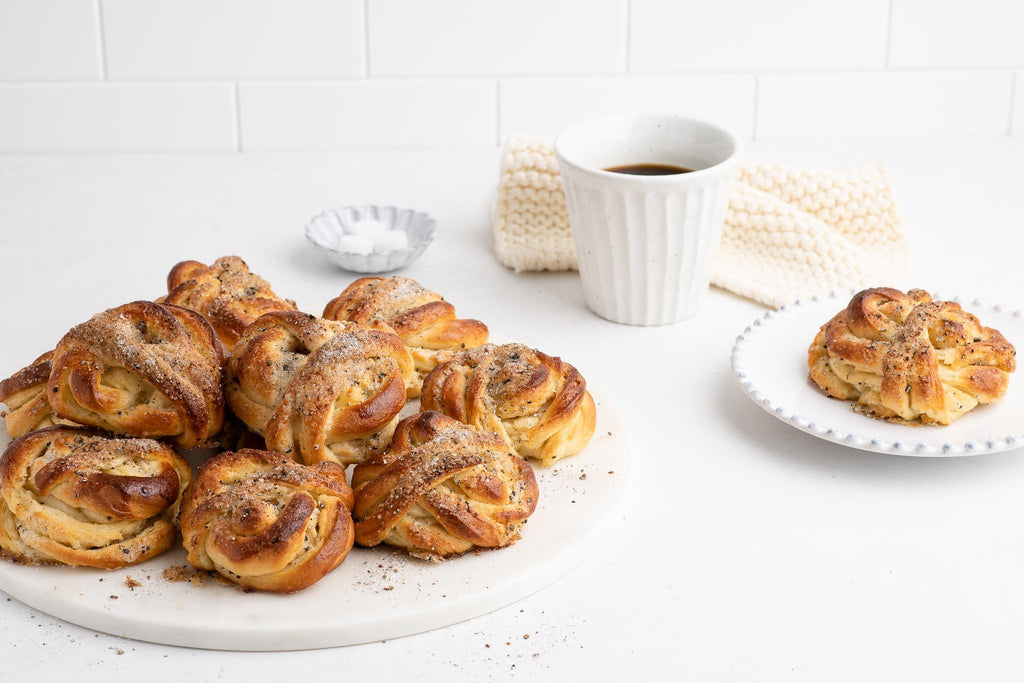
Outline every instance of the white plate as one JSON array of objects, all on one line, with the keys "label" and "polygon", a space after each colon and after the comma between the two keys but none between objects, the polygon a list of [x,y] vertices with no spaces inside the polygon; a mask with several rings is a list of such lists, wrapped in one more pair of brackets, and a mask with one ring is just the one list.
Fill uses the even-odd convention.
[{"label": "white plate", "polygon": [[[578,565],[601,542],[596,533],[625,488],[633,451],[618,411],[596,393],[597,432],[583,452],[549,469],[535,468],[540,491],[539,506],[522,531],[522,538],[510,548],[472,554],[437,564],[411,558],[390,548],[355,548],[341,566],[312,587],[295,594],[246,593],[206,577],[200,585],[165,580],[161,574],[166,567],[186,564],[184,551],[179,548],[135,567],[108,571],[87,568],[23,566],[0,561],[0,589],[28,605],[64,620],[111,634],[158,643],[202,648],[256,651],[306,649],[363,643],[413,634],[470,619],[521,599],[552,583]],[[126,583],[128,575],[142,584],[130,590]]]},{"label": "white plate", "polygon": [[[748,396],[770,414],[802,431],[835,443],[869,451],[919,456],[959,456],[1006,451],[1024,446],[1024,376],[1012,376],[1006,397],[993,404],[978,407],[948,426],[906,426],[871,418],[854,411],[852,402],[829,398],[808,379],[807,349],[821,326],[848,304],[853,292],[814,297],[770,311],[756,320],[738,337],[732,352],[732,370]],[[983,325],[995,328],[1019,348],[1024,348],[1024,312],[978,301],[966,302],[956,297],[939,297],[935,299],[956,301],[978,317]]]}]

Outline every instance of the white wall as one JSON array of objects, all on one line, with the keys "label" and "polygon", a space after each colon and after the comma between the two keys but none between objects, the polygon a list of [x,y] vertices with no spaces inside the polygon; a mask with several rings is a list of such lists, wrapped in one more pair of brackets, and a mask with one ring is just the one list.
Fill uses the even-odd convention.
[{"label": "white wall", "polygon": [[603,113],[637,110],[675,111],[713,119],[750,138],[940,134],[1024,135],[1024,2],[1017,0],[521,0],[0,0],[0,152],[203,150],[235,151],[389,145],[495,145],[517,131],[552,136],[569,121]]}]

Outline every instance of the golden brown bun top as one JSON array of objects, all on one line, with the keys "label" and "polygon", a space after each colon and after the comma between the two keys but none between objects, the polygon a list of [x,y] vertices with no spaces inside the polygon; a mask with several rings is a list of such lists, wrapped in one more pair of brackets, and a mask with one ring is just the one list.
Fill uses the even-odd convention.
[{"label": "golden brown bun top", "polygon": [[57,418],[49,402],[46,390],[52,367],[53,351],[48,351],[37,358],[31,364],[0,383],[0,402],[4,403],[8,409],[4,415],[4,420],[8,434],[13,438],[18,438],[34,430],[60,423],[73,424],[69,421]]},{"label": "golden brown bun top", "polygon": [[164,302],[186,307],[199,313],[208,319],[222,342],[229,350],[248,325],[261,315],[271,311],[296,309],[294,302],[282,298],[275,294],[268,282],[250,271],[246,263],[238,256],[223,256],[208,266],[196,261],[183,261],[174,266],[167,278],[168,292]]},{"label": "golden brown bun top", "polygon": [[486,345],[463,353],[435,368],[424,381],[421,403],[423,410],[436,410],[480,429],[497,431],[510,441],[520,456],[539,459],[545,467],[581,451],[593,434],[596,416],[594,403],[586,388],[586,381],[575,367],[561,360],[521,344]]},{"label": "golden brown bun top", "polygon": [[248,328],[236,346],[229,361],[227,392],[233,411],[253,430],[265,436],[269,447],[310,463],[332,457],[327,449],[339,443],[372,435],[388,425],[405,405],[407,388],[414,372],[408,350],[392,332],[354,323],[325,320],[301,312],[280,311],[264,315]]},{"label": "golden brown bun top", "polygon": [[[67,505],[104,517],[125,520],[138,520],[152,517],[174,503],[187,484],[190,470],[186,461],[170,446],[151,439],[112,437],[95,430],[57,426],[34,432],[13,443],[0,461],[0,476],[5,476],[25,452],[32,452],[35,457],[44,459],[45,464],[32,472],[31,487],[40,496],[55,495]],[[116,473],[118,469],[148,460],[159,463],[150,477]]]},{"label": "golden brown bun top", "polygon": [[[356,466],[353,472],[353,485],[356,490],[356,539],[362,545],[375,545],[385,540],[405,547],[417,554],[442,557],[464,552],[472,547],[500,547],[514,542],[520,524],[535,511],[539,493],[533,469],[521,458],[510,452],[503,440],[494,433],[479,431],[434,411],[428,411],[404,419],[399,423],[388,451]],[[437,523],[423,524],[423,512],[433,517]],[[411,517],[406,514],[416,505],[422,511]]]},{"label": "golden brown bun top", "polygon": [[[534,414],[543,409],[548,419],[561,419],[573,413],[581,403],[586,392],[586,381],[575,367],[568,363],[522,344],[512,343],[500,345],[489,344],[468,351],[448,363],[455,367],[461,366],[471,371],[477,371],[467,388],[469,392],[481,391],[493,405],[493,409],[500,418],[509,419]],[[440,381],[446,373],[442,369],[433,377]]]},{"label": "golden brown bun top", "polygon": [[880,287],[862,290],[854,295],[846,309],[847,320],[851,330],[860,337],[874,340],[891,339],[899,333],[910,312],[918,305],[932,302],[931,296],[926,291],[919,289],[913,289],[906,293],[892,288]]},{"label": "golden brown bun top", "polygon": [[62,562],[67,564],[114,568],[148,559],[169,547],[177,534],[172,522],[181,496],[192,475],[187,462],[170,446],[151,439],[118,438],[85,428],[51,427],[33,432],[13,442],[0,459],[0,510],[5,510],[18,525],[0,530],[0,544],[11,554],[28,562]]},{"label": "golden brown bun top", "polygon": [[[280,484],[287,488],[304,489],[340,498],[347,508],[351,508],[354,502],[352,489],[347,484],[344,468],[336,463],[325,462],[310,466],[303,466],[283,454],[262,450],[248,448],[221,453],[200,465],[195,480],[194,490],[190,491],[186,506],[190,506],[211,495],[222,493],[226,495],[220,499],[225,509],[233,507],[232,502],[241,502],[264,483]],[[250,525],[251,519],[244,522]]]},{"label": "golden brown bun top", "polygon": [[44,386],[48,381],[52,366],[53,350],[44,353],[37,358],[29,365],[23,368],[4,380],[0,382],[0,402],[4,402],[12,396],[31,387]]},{"label": "golden brown bun top", "polygon": [[425,288],[415,280],[400,276],[384,277],[375,276],[361,278],[350,284],[339,296],[328,303],[324,311],[324,319],[345,320],[365,324],[378,320],[390,326],[408,346],[438,350],[471,348],[486,343],[488,336],[487,326],[477,320],[456,318],[454,307],[437,293]]},{"label": "golden brown bun top", "polygon": [[1016,364],[1014,346],[997,330],[983,326],[977,318],[952,301],[933,301],[929,293],[916,288],[905,293],[891,288],[870,288],[855,294],[848,305],[823,326],[807,352],[811,379],[830,396],[857,401],[862,409],[880,418],[948,424],[979,404],[991,403],[1004,395]]},{"label": "golden brown bun top", "polygon": [[[223,350],[207,321],[199,314],[181,307],[144,301],[136,301],[100,313],[69,331],[56,346],[47,392],[51,405],[60,417],[130,436],[173,436],[181,446],[189,448],[218,434],[224,418],[224,401],[222,388]],[[125,372],[116,385],[108,384],[108,372]]]},{"label": "golden brown bun top", "polygon": [[312,585],[342,561],[354,542],[350,512],[353,502],[353,492],[346,482],[344,468],[332,462],[322,462],[312,466],[299,465],[283,454],[251,449],[221,453],[202,465],[182,504],[181,523],[186,550],[193,565],[219,571],[238,583],[263,590],[293,592]]},{"label": "golden brown bun top", "polygon": [[976,316],[962,309],[959,303],[948,301],[934,301],[926,291],[914,288],[906,293],[892,288],[869,288],[855,294],[847,307],[826,325],[826,347],[830,353],[853,362],[870,364],[878,361],[877,354],[883,347],[870,343],[882,341],[891,343],[884,347],[891,367],[913,362],[913,357],[925,355],[932,349],[959,349],[958,362],[996,367],[1006,372],[1015,371],[1015,349],[999,331],[982,325]]}]

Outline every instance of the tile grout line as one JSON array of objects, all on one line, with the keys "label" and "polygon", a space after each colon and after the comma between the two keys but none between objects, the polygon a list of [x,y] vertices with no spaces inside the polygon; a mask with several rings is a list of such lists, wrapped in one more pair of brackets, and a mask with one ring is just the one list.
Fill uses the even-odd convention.
[{"label": "tile grout line", "polygon": [[99,77],[101,81],[107,81],[107,65],[105,43],[105,34],[103,28],[103,11],[102,0],[94,0],[95,18],[95,35],[97,43],[97,56],[99,72]]},{"label": "tile grout line", "polygon": [[369,0],[362,0],[360,5],[362,17],[363,39],[362,72],[363,78],[369,78],[370,70],[369,33]]},{"label": "tile grout line", "polygon": [[[510,80],[594,80],[598,79],[627,80],[634,77],[676,79],[716,77],[809,76],[886,75],[890,74],[921,75],[976,73],[1011,73],[1019,68],[1013,65],[1003,64],[991,66],[958,66],[898,67],[889,69],[848,67],[817,69],[801,68],[704,70],[688,71],[643,71],[626,74],[618,72],[570,73],[518,73],[450,75],[420,75],[404,74],[400,75],[307,77],[281,76],[259,76],[242,78],[246,83],[276,84],[289,83],[312,84],[352,84],[364,82],[388,83],[406,85],[421,82],[448,82],[452,83],[487,82],[495,79]],[[214,83],[231,83],[238,79],[231,77],[135,77],[114,80],[118,83],[139,85],[148,84],[156,85]],[[13,80],[0,78],[0,85],[25,85],[35,83],[51,85],[79,85],[83,83],[81,79],[62,78],[35,80]]]},{"label": "tile grout line", "polygon": [[[394,85],[412,85],[424,82],[483,83],[497,80],[534,80],[538,81],[607,79],[625,81],[635,77],[654,79],[674,79],[723,77],[727,78],[775,76],[833,76],[902,74],[907,75],[944,75],[969,73],[978,74],[1015,73],[1015,67],[1007,65],[992,66],[916,67],[885,69],[869,68],[739,70],[713,71],[605,73],[510,74],[434,75],[401,75],[366,78],[358,76],[306,77],[247,77],[240,80],[253,84],[352,85],[363,83],[388,83]],[[137,78],[116,79],[110,82],[125,85],[149,85],[232,84],[240,79],[225,77],[203,77]],[[0,87],[41,85],[56,86],[74,86],[89,85],[89,81],[67,78],[24,80],[0,79]]]},{"label": "tile grout line", "polygon": [[632,68],[631,59],[631,44],[632,22],[632,8],[633,0],[626,0],[625,11],[625,73],[629,74]]},{"label": "tile grout line", "polygon": [[895,0],[888,0],[886,23],[885,49],[884,54],[884,68],[889,69],[891,62],[891,44],[893,17],[893,9]]},{"label": "tile grout line", "polygon": [[233,83],[232,94],[233,133],[234,152],[238,153],[242,151],[241,138],[240,94],[240,84],[238,80]]},{"label": "tile grout line", "polygon": [[[363,80],[390,82],[444,81],[483,81],[497,78],[516,80],[591,79],[624,79],[636,76],[661,78],[711,77],[718,76],[727,77],[776,75],[807,76],[899,73],[904,74],[931,74],[1005,72],[1019,68],[1012,64],[982,66],[970,65],[929,66],[888,68],[870,67],[791,68],[707,69],[688,71],[632,71],[627,74],[613,71],[597,72],[570,72],[536,73],[517,72],[505,73],[433,74],[379,74],[375,76],[292,77],[288,76],[246,78],[247,81],[271,83],[290,82],[317,83],[324,82],[353,82]],[[230,79],[224,78],[160,78],[144,80],[134,79],[138,82],[216,82]]]}]

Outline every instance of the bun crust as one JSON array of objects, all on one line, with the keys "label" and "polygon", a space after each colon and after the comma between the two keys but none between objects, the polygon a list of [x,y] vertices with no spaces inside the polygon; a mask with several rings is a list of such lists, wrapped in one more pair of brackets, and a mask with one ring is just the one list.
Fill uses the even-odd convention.
[{"label": "bun crust", "polygon": [[352,323],[323,320],[303,313],[283,311],[266,314],[249,327],[236,346],[228,363],[226,397],[233,411],[253,431],[264,437],[268,448],[310,465],[325,460],[346,464],[360,461],[386,448],[406,399],[406,394],[413,375],[412,359],[399,338],[389,332]]},{"label": "bun crust", "polygon": [[415,280],[399,276],[387,277],[365,277],[356,280],[326,306],[322,317],[333,320],[345,320],[368,325],[378,321],[390,327],[410,350],[416,369],[416,380],[409,392],[409,399],[419,395],[423,379],[434,367],[463,350],[477,347],[487,342],[488,332],[487,326],[478,320],[457,318],[454,307],[435,292],[426,289]]},{"label": "bun crust", "polygon": [[268,282],[250,271],[246,263],[238,256],[224,256],[208,266],[196,261],[183,261],[174,266],[167,278],[168,292],[163,302],[184,307],[199,313],[209,321],[221,342],[229,352],[246,327],[261,315],[272,311],[296,309],[294,302],[282,298],[275,294]]},{"label": "bun crust", "polygon": [[424,410],[436,410],[478,429],[499,434],[523,457],[536,459],[545,467],[581,451],[595,432],[596,408],[582,375],[568,363],[520,344],[486,345],[464,353],[438,366],[424,381],[421,405]]},{"label": "bun crust", "polygon": [[980,404],[992,403],[1005,395],[1010,375],[1015,369],[1015,349],[998,330],[983,326],[975,316],[951,301],[933,301],[928,293],[917,288],[906,293],[892,288],[872,288],[856,293],[847,307],[820,328],[808,351],[809,378],[829,396],[856,402],[858,410],[875,417],[909,423],[948,425]]},{"label": "bun crust", "polygon": [[218,572],[237,584],[260,590],[289,593],[307,588],[338,566],[350,551],[354,538],[351,514],[353,494],[345,479],[345,469],[335,463],[323,462],[311,467],[301,466],[283,454],[250,449],[219,454],[201,466],[194,482],[187,491],[182,505],[181,524],[183,540],[189,562],[196,568]]},{"label": "bun crust", "polygon": [[0,547],[10,558],[29,563],[58,563],[105,568],[114,568],[139,563],[163,552],[173,545],[177,534],[174,523],[181,497],[191,478],[189,464],[168,445],[152,440],[110,437],[85,428],[53,427],[32,432],[12,443],[0,459]]},{"label": "bun crust", "polygon": [[519,537],[519,529],[536,508],[538,497],[537,483],[531,465],[508,450],[507,445],[495,434],[478,431],[436,412],[425,412],[405,419],[398,424],[390,450],[359,465],[354,469],[356,540],[360,545],[373,546],[383,542],[403,548],[415,556],[437,559],[458,555],[475,548],[497,548],[512,545]]},{"label": "bun crust", "polygon": [[202,316],[188,309],[145,301],[137,301],[100,313],[69,331],[56,346],[46,395],[57,416],[79,424],[93,426],[121,435],[171,438],[182,448],[191,448],[207,441],[219,432],[224,420],[224,400],[222,388],[223,352],[210,326]]},{"label": "bun crust", "polygon": [[8,410],[4,416],[8,434],[14,440],[32,431],[60,424],[74,425],[70,421],[60,419],[55,415],[47,397],[46,390],[52,366],[53,351],[48,351],[10,377],[0,382],[0,401],[7,406]]}]

